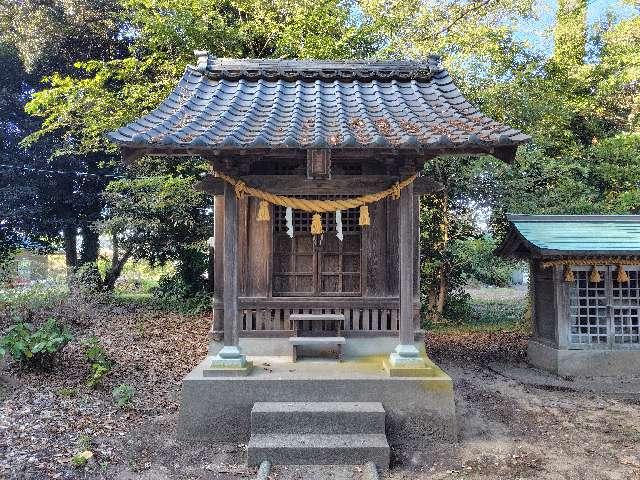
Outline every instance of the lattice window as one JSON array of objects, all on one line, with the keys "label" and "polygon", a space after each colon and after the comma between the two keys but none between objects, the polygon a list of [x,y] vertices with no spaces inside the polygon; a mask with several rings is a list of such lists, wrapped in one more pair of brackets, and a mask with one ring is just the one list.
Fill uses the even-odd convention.
[{"label": "lattice window", "polygon": [[583,345],[588,344],[607,344],[609,336],[609,323],[607,311],[607,295],[605,285],[605,271],[601,272],[601,282],[593,283],[589,281],[590,271],[574,271],[575,280],[570,289],[570,343]]},{"label": "lattice window", "polygon": [[352,294],[360,292],[361,250],[361,234],[345,234],[342,243],[333,235],[328,235],[320,242],[318,255],[319,269],[319,293],[324,294],[332,294],[347,293]]},{"label": "lattice window", "polygon": [[[274,209],[274,243],[273,294],[277,296],[316,295],[338,296],[343,295],[359,295],[361,291],[361,228],[358,224],[359,218],[359,208],[342,210],[343,242],[339,241],[335,234],[335,212],[321,214],[325,235],[311,236],[310,229],[313,214],[294,210],[292,218],[294,234],[293,238],[288,237],[285,217],[286,209],[277,205]],[[305,197],[308,198],[331,198],[326,196],[320,197]]]},{"label": "lattice window", "polygon": [[616,279],[617,276],[614,269],[612,277],[613,278],[612,287],[612,316],[614,340],[614,344],[625,345],[640,345],[640,276],[637,270],[626,271],[629,277],[629,281],[624,283],[618,283]]},{"label": "lattice window", "polygon": [[[313,213],[296,210],[292,210],[292,221],[294,233],[310,233],[311,224]],[[352,208],[354,209],[342,210],[342,216],[343,232],[360,232],[359,219],[359,208]],[[274,228],[275,232],[287,232],[286,221],[285,217],[286,211],[286,207],[274,206]],[[321,213],[322,224],[326,235],[335,234],[336,225],[335,218],[335,212],[330,212],[326,213]],[[317,199],[317,196],[302,196],[298,198],[310,198]],[[321,197],[324,198],[332,198],[330,197]]]}]

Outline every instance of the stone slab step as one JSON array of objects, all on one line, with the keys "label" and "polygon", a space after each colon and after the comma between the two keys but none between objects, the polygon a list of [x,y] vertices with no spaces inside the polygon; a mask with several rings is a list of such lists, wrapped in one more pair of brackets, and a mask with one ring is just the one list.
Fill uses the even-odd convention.
[{"label": "stone slab step", "polygon": [[271,468],[272,478],[279,480],[363,480],[374,480],[378,477],[372,475],[366,466],[360,465],[276,465]]},{"label": "stone slab step", "polygon": [[251,430],[253,434],[275,434],[280,433],[297,434],[312,433],[323,434],[358,433],[385,434],[385,410],[380,402],[256,402],[252,408],[251,417]]},{"label": "stone slab step", "polygon": [[388,468],[390,455],[389,445],[384,434],[343,434],[335,435],[313,434],[253,434],[247,447],[247,461],[249,465],[258,465],[265,459],[276,465],[328,465],[363,464],[370,461],[382,469]]}]

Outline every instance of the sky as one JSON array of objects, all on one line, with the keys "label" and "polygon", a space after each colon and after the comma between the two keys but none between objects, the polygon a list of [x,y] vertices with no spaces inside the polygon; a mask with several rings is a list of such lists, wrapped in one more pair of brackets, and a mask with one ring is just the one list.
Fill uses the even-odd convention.
[{"label": "sky", "polygon": [[[520,25],[518,37],[525,40],[529,41],[534,47],[538,47],[543,52],[551,53],[553,45],[553,41],[551,32],[554,21],[557,8],[557,0],[537,0],[538,20],[524,22]],[[633,7],[621,0],[590,0],[588,10],[588,23],[595,23],[604,18],[608,12],[615,12],[621,19],[632,15],[634,11]]]}]

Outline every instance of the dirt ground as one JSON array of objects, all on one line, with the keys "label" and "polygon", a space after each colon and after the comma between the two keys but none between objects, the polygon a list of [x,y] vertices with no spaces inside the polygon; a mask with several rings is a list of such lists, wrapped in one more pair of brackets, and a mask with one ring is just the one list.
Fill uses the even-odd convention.
[{"label": "dirt ground", "polygon": [[[124,308],[80,321],[73,327],[76,338],[98,335],[116,365],[101,389],[93,390],[85,386],[87,365],[78,342],[68,345],[56,368],[50,372],[24,372],[9,364],[0,374],[0,479],[100,479],[135,480],[196,479],[244,479],[253,477],[256,469],[244,467],[244,445],[191,443],[176,440],[175,431],[181,377],[205,354],[209,319]],[[438,444],[425,451],[394,451],[388,479],[640,479],[640,379],[559,378],[531,368],[523,362],[526,343],[523,334],[506,332],[429,335],[426,341],[431,357],[454,378],[460,435],[455,445]],[[124,382],[137,389],[132,410],[118,410],[111,399],[111,389]],[[94,456],[85,468],[74,468],[70,461],[74,454],[90,449]],[[275,468],[271,479],[314,478]]]}]

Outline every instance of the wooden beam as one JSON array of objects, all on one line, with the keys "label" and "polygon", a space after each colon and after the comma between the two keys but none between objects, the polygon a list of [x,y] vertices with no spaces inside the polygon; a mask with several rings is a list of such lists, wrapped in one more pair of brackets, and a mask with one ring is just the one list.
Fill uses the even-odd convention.
[{"label": "wooden beam", "polygon": [[427,195],[439,192],[444,190],[444,185],[430,177],[418,177],[413,183],[413,194],[417,196]]},{"label": "wooden beam", "polygon": [[[271,193],[286,195],[342,194],[352,196],[374,193],[388,188],[398,180],[396,177],[386,175],[336,176],[329,180],[310,180],[301,175],[247,175],[240,178],[250,186],[262,189]],[[208,175],[195,183],[194,188],[211,195],[223,195],[225,180]],[[419,177],[414,182],[413,193],[418,196],[431,194],[443,190],[443,185],[428,177]]]},{"label": "wooden beam", "polygon": [[226,182],[222,179],[208,175],[197,181],[194,185],[194,189],[215,196],[224,194],[224,187]]}]

